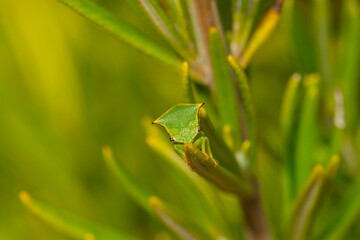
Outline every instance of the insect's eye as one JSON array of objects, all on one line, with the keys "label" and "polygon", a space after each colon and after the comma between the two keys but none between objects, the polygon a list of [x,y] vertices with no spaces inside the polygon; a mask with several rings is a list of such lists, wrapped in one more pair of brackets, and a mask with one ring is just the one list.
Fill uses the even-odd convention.
[{"label": "insect's eye", "polygon": [[201,132],[202,130],[201,126],[199,126],[197,130],[197,132]]},{"label": "insect's eye", "polygon": [[170,137],[170,141],[173,142],[176,140],[172,137]]}]

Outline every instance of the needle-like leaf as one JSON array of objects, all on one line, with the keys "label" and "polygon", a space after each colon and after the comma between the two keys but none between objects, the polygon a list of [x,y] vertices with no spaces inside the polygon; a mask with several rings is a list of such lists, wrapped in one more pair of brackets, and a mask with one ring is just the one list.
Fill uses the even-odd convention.
[{"label": "needle-like leaf", "polygon": [[323,204],[323,203],[330,192],[331,189],[336,175],[339,169],[340,163],[340,159],[338,155],[333,155],[330,160],[326,168],[324,173],[324,177],[321,191],[319,199],[317,204],[317,208],[322,207],[319,205]]},{"label": "needle-like leaf", "polygon": [[150,207],[161,222],[182,239],[190,240],[203,239],[214,239],[206,232],[196,223],[190,219],[187,219],[183,214],[177,213],[175,214],[172,210],[165,206],[163,202],[158,198],[152,195],[149,199]]},{"label": "needle-like leaf", "polygon": [[156,0],[138,0],[142,7],[144,11],[148,16],[149,18],[157,28],[162,35],[166,38],[173,47],[183,58],[188,59],[194,58],[194,53],[190,50],[189,46],[185,41],[181,34],[179,33],[178,29],[176,29],[174,24],[164,10]]},{"label": "needle-like leaf", "polygon": [[316,35],[315,36],[317,42],[316,49],[318,64],[318,68],[320,71],[325,82],[328,82],[332,80],[331,65],[331,59],[329,54],[330,50],[329,35],[329,13],[328,2],[325,0],[315,0],[311,2],[314,4],[312,8],[313,12],[313,17]]},{"label": "needle-like leaf", "polygon": [[109,168],[115,175],[119,180],[124,187],[138,204],[150,213],[152,213],[150,208],[149,207],[148,200],[151,195],[144,187],[138,184],[130,175],[127,171],[126,171],[124,166],[119,166],[117,165],[121,163],[120,162],[116,163],[115,160],[113,153],[110,147],[105,146],[102,150],[105,162]]},{"label": "needle-like leaf", "polygon": [[345,116],[346,122],[351,130],[355,129],[356,121],[359,114],[358,108],[359,106],[358,102],[359,88],[359,64],[360,55],[359,51],[355,51],[354,49],[357,49],[360,41],[360,5],[358,1],[354,0],[345,0],[347,1],[342,1],[343,5],[342,19],[343,19],[341,27],[342,29],[342,42],[341,46],[342,50],[342,55],[340,63],[340,69],[341,77],[343,85],[344,94]]},{"label": "needle-like leaf", "polygon": [[233,0],[232,3],[232,9],[233,9],[232,13],[233,17],[232,30],[231,53],[235,56],[239,56],[241,50],[239,47],[240,42],[241,38],[241,34],[243,29],[246,14],[245,13],[246,6],[248,1],[242,0]]},{"label": "needle-like leaf", "polygon": [[311,30],[308,26],[310,26],[309,19],[305,17],[309,15],[306,11],[309,8],[302,8],[302,1],[289,0],[285,0],[285,8],[283,12],[285,15],[285,21],[287,24],[288,31],[290,35],[292,42],[292,46],[296,55],[297,61],[299,64],[303,73],[309,74],[310,73],[316,72],[316,62],[314,41]]},{"label": "needle-like leaf", "polygon": [[171,67],[176,69],[180,69],[181,65],[181,60],[172,52],[158,44],[148,37],[126,23],[122,21],[112,14],[96,4],[89,0],[58,0],[71,8],[87,19],[95,23],[103,28],[113,35],[121,40],[137,49],[141,50],[147,54],[152,56],[165,63]]},{"label": "needle-like leaf", "polygon": [[237,95],[235,89],[235,84],[227,59],[227,57],[220,34],[218,30],[214,27],[209,30],[209,46],[214,79],[216,90],[216,95],[220,117],[223,126],[228,125],[232,128],[231,129],[232,135],[234,139],[235,145],[238,146],[240,141],[239,111],[238,100]]},{"label": "needle-like leaf", "polygon": [[[261,202],[268,221],[268,226],[271,233],[272,233],[273,239],[282,239],[283,235],[284,227],[284,215],[287,206],[284,203],[284,197],[282,185],[282,178],[280,178],[282,169],[280,164],[281,162],[276,159],[271,158],[262,148],[260,144],[257,160],[257,177],[259,184],[259,193],[261,197]],[[274,194],[274,186],[276,186],[276,194]]]},{"label": "needle-like leaf", "polygon": [[319,90],[318,86],[319,82],[319,75],[315,74],[305,76],[304,80],[305,90],[305,94],[302,107],[296,144],[295,156],[296,182],[297,189],[300,189],[306,180],[312,169],[315,163],[313,152],[318,137],[317,130],[317,114],[319,102]]},{"label": "needle-like leaf", "polygon": [[229,55],[228,60],[235,74],[239,89],[241,100],[245,114],[246,123],[249,133],[249,139],[251,143],[250,152],[250,158],[253,160],[255,157],[256,143],[256,137],[257,133],[256,128],[257,123],[256,122],[255,109],[252,98],[248,82],[247,76],[238,62],[233,56]]},{"label": "needle-like leaf", "polygon": [[262,1],[258,0],[249,0],[247,6],[246,13],[246,19],[244,24],[244,28],[241,34],[240,49],[244,49],[245,45],[246,46],[254,24],[255,19],[258,9],[259,3]]},{"label": "needle-like leaf", "polygon": [[179,30],[179,32],[182,36],[185,42],[189,42],[188,27],[187,28],[188,21],[185,15],[185,11],[184,6],[185,8],[186,4],[180,0],[166,0],[167,6],[169,7],[169,11],[171,14],[174,20],[175,27]]},{"label": "needle-like leaf", "polygon": [[337,210],[334,217],[332,217],[322,230],[322,232],[318,235],[316,239],[335,240],[341,239],[345,239],[345,234],[346,236],[347,231],[356,220],[358,217],[360,212],[360,208],[359,204],[360,200],[360,180],[358,177],[348,188],[347,192],[343,196],[340,202],[335,205]]},{"label": "needle-like leaf", "polygon": [[301,81],[301,75],[297,74],[293,74],[289,80],[287,85],[283,96],[281,109],[280,116],[280,120],[282,140],[283,152],[283,158],[285,166],[284,175],[284,182],[286,205],[288,205],[295,194],[295,181],[295,163],[293,160],[293,143],[294,141],[292,137],[295,133],[294,129],[296,117],[296,109],[300,93]]},{"label": "needle-like leaf", "polygon": [[241,57],[241,66],[245,68],[248,64],[256,50],[267,40],[275,28],[278,22],[280,13],[276,9],[272,7],[266,14],[263,18],[260,24],[256,29],[252,36],[251,37],[249,42],[245,49],[245,50]]},{"label": "needle-like leaf", "polygon": [[294,124],[296,108],[297,103],[297,99],[299,96],[299,90],[301,78],[300,74],[295,73],[290,78],[286,87],[282,101],[281,111],[280,116],[280,122],[282,131],[283,139],[283,143],[287,145],[288,144],[289,136],[290,138],[292,128]]},{"label": "needle-like leaf", "polygon": [[91,240],[110,240],[117,239],[132,240],[136,238],[125,235],[112,230],[87,221],[73,215],[72,214],[45,203],[36,200],[30,197],[27,192],[21,192],[19,196],[21,201],[30,212],[44,221],[53,227],[57,230],[65,234],[70,237],[78,239]]},{"label": "needle-like leaf", "polygon": [[324,170],[321,165],[317,165],[314,169],[304,188],[301,192],[297,200],[296,201],[294,210],[290,224],[290,230],[289,239],[294,240],[301,240],[306,239],[306,236],[310,221],[313,215],[314,210],[317,202],[320,195],[323,183],[324,177]]},{"label": "needle-like leaf", "polygon": [[189,103],[194,103],[195,101],[195,100],[192,83],[190,76],[190,71],[188,62],[184,62],[181,69],[181,80],[183,87],[186,99]]}]

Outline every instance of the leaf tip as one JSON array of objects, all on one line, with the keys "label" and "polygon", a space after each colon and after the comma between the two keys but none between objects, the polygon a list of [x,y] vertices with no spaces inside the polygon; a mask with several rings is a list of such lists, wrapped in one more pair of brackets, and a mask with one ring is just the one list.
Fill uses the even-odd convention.
[{"label": "leaf tip", "polygon": [[302,77],[300,73],[294,73],[291,78],[293,81],[300,82]]},{"label": "leaf tip", "polygon": [[26,204],[29,203],[29,202],[31,199],[30,195],[25,191],[21,191],[19,194],[19,197],[22,203]]},{"label": "leaf tip", "polygon": [[242,143],[241,150],[244,154],[248,154],[247,153],[251,146],[251,142],[250,140],[246,140]]},{"label": "leaf tip", "polygon": [[311,89],[309,89],[309,93],[311,97],[315,97],[314,98],[318,96],[319,92],[318,88],[316,87],[311,87]]},{"label": "leaf tip", "polygon": [[228,55],[227,58],[227,59],[230,63],[232,61],[234,57],[232,55]]},{"label": "leaf tip", "polygon": [[219,32],[217,28],[213,26],[213,28],[212,26],[209,30],[209,35],[215,35],[219,34]]},{"label": "leaf tip", "polygon": [[161,200],[157,197],[155,196],[151,196],[149,199],[149,203],[151,208],[154,209],[156,209],[161,208],[162,204]]},{"label": "leaf tip", "polygon": [[337,155],[333,155],[330,160],[328,167],[328,174],[330,178],[336,177],[335,176],[339,168],[340,162],[340,157]]},{"label": "leaf tip", "polygon": [[318,164],[316,165],[315,166],[313,170],[314,175],[317,176],[323,175],[324,171],[324,167],[322,165]]},{"label": "leaf tip", "polygon": [[182,64],[181,71],[183,72],[187,72],[189,68],[189,63],[186,61],[185,60]]},{"label": "leaf tip", "polygon": [[102,149],[103,156],[106,158],[111,158],[113,154],[112,155],[112,151],[111,147],[107,146],[103,146]]},{"label": "leaf tip", "polygon": [[94,235],[91,233],[86,233],[84,237],[84,240],[95,240],[96,239]]},{"label": "leaf tip", "polygon": [[232,65],[234,65],[235,62],[236,64],[236,60],[234,56],[230,55],[228,55],[227,58],[228,62]]},{"label": "leaf tip", "polygon": [[314,74],[310,74],[306,76],[304,80],[304,84],[306,87],[310,87],[316,85],[320,82],[320,75],[317,73],[312,73]]},{"label": "leaf tip", "polygon": [[113,152],[110,146],[103,146],[102,148],[102,152],[105,162],[108,166],[112,166],[114,163],[114,157]]}]

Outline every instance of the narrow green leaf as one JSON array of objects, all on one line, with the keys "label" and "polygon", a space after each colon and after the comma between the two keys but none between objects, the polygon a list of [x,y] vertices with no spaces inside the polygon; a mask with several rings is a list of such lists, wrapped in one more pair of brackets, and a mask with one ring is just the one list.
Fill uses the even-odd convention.
[{"label": "narrow green leaf", "polygon": [[280,116],[280,122],[282,139],[283,153],[283,158],[285,167],[284,174],[285,193],[286,203],[285,203],[287,207],[294,196],[296,187],[295,182],[295,163],[293,159],[293,137],[295,134],[294,128],[295,124],[296,109],[298,101],[299,96],[300,88],[301,75],[297,74],[293,74],[287,84],[282,101]]},{"label": "narrow green leaf", "polygon": [[126,240],[137,239],[117,232],[108,228],[102,227],[96,224],[87,221],[73,215],[67,212],[42,202],[32,199],[27,192],[21,192],[19,196],[21,201],[24,205],[30,212],[44,221],[53,227],[57,230],[65,234],[70,237],[78,239],[91,240],[108,240],[121,239]]},{"label": "narrow green leaf", "polygon": [[244,69],[247,66],[253,55],[260,46],[268,39],[270,35],[276,27],[279,20],[279,12],[277,11],[273,8],[271,8],[266,14],[260,23],[260,24],[255,30],[251,37],[249,42],[245,49],[245,50],[241,57],[241,65]]},{"label": "narrow green leaf", "polygon": [[231,53],[235,56],[238,57],[240,54],[241,50],[239,46],[241,39],[241,35],[244,25],[245,19],[245,15],[246,17],[245,11],[247,4],[248,1],[242,0],[233,0],[232,3],[232,9],[233,9],[232,13],[233,17],[232,30]]},{"label": "narrow green leaf", "polygon": [[329,220],[320,233],[320,234],[316,235],[316,239],[333,240],[343,239],[353,223],[357,220],[360,212],[360,204],[359,206],[360,198],[360,178],[357,178],[352,184],[347,187],[347,191],[342,197],[340,201],[336,203],[336,214]]},{"label": "narrow green leaf", "polygon": [[289,239],[292,240],[301,240],[306,239],[308,228],[317,202],[321,192],[324,176],[324,170],[321,165],[317,165],[314,169],[304,188],[297,199],[295,205],[290,224],[290,228]]},{"label": "narrow green leaf", "polygon": [[[257,124],[255,112],[255,108],[253,102],[248,82],[247,76],[238,62],[232,55],[228,56],[228,60],[235,74],[238,85],[239,90],[241,99],[241,103],[242,103],[245,115],[246,123],[248,131],[249,139],[251,143],[250,152],[250,160],[254,160],[255,156],[256,145],[257,137]],[[253,163],[255,161],[252,161],[249,163]]]},{"label": "narrow green leaf", "polygon": [[161,202],[162,201],[153,195],[149,200],[150,205],[153,211],[160,221],[166,226],[173,232],[182,239],[190,240],[203,239],[213,239],[215,236],[211,236],[205,231],[197,223],[190,219],[187,219],[183,214],[179,213],[175,213]]},{"label": "narrow green leaf", "polygon": [[134,28],[119,19],[115,16],[96,4],[88,0],[58,0],[71,8],[87,19],[95,23],[100,26],[119,39],[151,56],[152,56],[165,63],[171,67],[176,69],[180,69],[181,65],[181,60],[174,54]]},{"label": "narrow green leaf", "polygon": [[165,23],[163,17],[165,17],[166,16],[161,9],[158,2],[149,0],[139,0],[138,2],[141,6],[144,11],[148,16],[149,18],[157,28],[163,36],[171,42],[171,43],[176,44],[177,40],[176,38],[170,30],[169,27],[171,26],[167,25],[168,22]]},{"label": "narrow green leaf", "polygon": [[151,195],[147,190],[135,181],[126,170],[124,166],[119,166],[117,165],[121,163],[120,162],[116,163],[115,160],[113,153],[110,147],[105,146],[102,150],[103,155],[106,163],[109,168],[115,175],[117,177],[124,187],[138,204],[150,213],[151,213],[151,210],[149,206],[148,200]]},{"label": "narrow green leaf", "polygon": [[321,191],[316,208],[320,208],[322,204],[323,204],[331,189],[336,175],[339,169],[340,163],[340,159],[338,155],[333,155],[330,159],[330,160],[326,168],[324,173],[324,177]]},{"label": "narrow green leaf", "polygon": [[[257,178],[259,182],[259,194],[261,197],[261,202],[268,221],[268,226],[274,240],[277,239],[283,239],[285,209],[284,198],[284,192],[281,183],[282,179],[280,178],[282,169],[280,164],[282,163],[268,155],[264,149],[262,149],[260,144],[258,153],[257,170]],[[274,194],[274,186],[276,186],[276,194]]]},{"label": "narrow green leaf", "polygon": [[306,12],[310,10],[307,8],[303,8],[301,1],[290,0],[286,0],[283,12],[283,15],[285,15],[285,20],[289,34],[291,39],[292,47],[295,51],[297,62],[300,65],[301,73],[309,74],[310,73],[316,72],[316,61],[314,41],[311,29],[307,26],[311,26],[310,20],[306,17],[311,13]]},{"label": "narrow green leaf", "polygon": [[184,8],[185,6],[185,4],[180,0],[166,0],[166,2],[170,10],[169,11],[173,17],[175,23],[179,30],[179,32],[182,36],[185,42],[189,42],[188,28],[187,27],[188,23],[185,13],[186,12]]},{"label": "narrow green leaf", "polygon": [[192,83],[190,76],[190,71],[188,62],[184,62],[181,69],[181,80],[183,87],[184,91],[186,100],[190,103],[194,103],[195,101],[195,100]]},{"label": "narrow green leaf", "polygon": [[204,153],[199,150],[191,143],[187,143],[184,147],[185,155],[190,167],[197,173],[204,178],[219,188],[224,191],[236,194],[244,198],[251,196],[253,194],[251,186],[247,183],[243,181],[239,180],[239,178],[219,165],[214,164]]},{"label": "narrow green leaf", "polygon": [[[309,236],[313,236],[316,231],[318,226],[324,225],[324,216],[327,220],[329,217],[328,210],[332,207],[328,205],[325,205],[329,202],[327,201],[332,189],[336,175],[339,169],[340,159],[338,155],[333,155],[330,160],[324,172],[323,176],[323,180],[319,195],[317,200],[314,206],[313,217],[309,219],[308,228]],[[323,219],[321,216],[322,211],[323,213]],[[322,238],[314,238],[317,239],[324,239]]]},{"label": "narrow green leaf", "polygon": [[240,49],[244,49],[245,45],[246,46],[249,39],[250,34],[251,34],[255,19],[258,9],[259,3],[262,1],[258,0],[252,0],[254,1],[249,1],[249,3],[247,5],[246,16],[247,14],[246,19],[244,24],[244,28],[241,34]]},{"label": "narrow green leaf", "polygon": [[339,69],[343,86],[344,93],[345,115],[346,122],[350,131],[355,129],[359,115],[358,107],[359,107],[358,101],[359,89],[359,69],[360,53],[356,50],[360,41],[360,5],[358,1],[354,0],[345,0],[347,1],[342,1],[343,5],[342,19],[343,19],[341,27],[342,31],[341,40],[342,55],[340,58],[340,67]]},{"label": "narrow green leaf", "polygon": [[214,79],[216,91],[216,95],[220,117],[223,126],[228,125],[231,127],[232,133],[234,140],[236,146],[239,146],[240,138],[239,113],[238,99],[235,88],[235,84],[229,65],[227,61],[227,57],[219,31],[213,26],[209,31],[209,46]]},{"label": "narrow green leaf", "polygon": [[297,138],[296,142],[295,157],[296,183],[297,189],[300,189],[302,185],[306,180],[312,169],[315,164],[314,156],[313,154],[317,140],[318,135],[317,132],[317,117],[319,101],[319,91],[318,86],[319,80],[319,76],[315,74],[305,76],[304,81],[306,91],[303,102],[301,113]]},{"label": "narrow green leaf", "polygon": [[315,29],[314,33],[316,33],[315,37],[317,41],[316,50],[317,57],[318,63],[318,67],[320,71],[325,82],[328,82],[332,80],[331,67],[331,59],[329,54],[330,50],[329,41],[329,21],[328,17],[329,13],[328,2],[325,0],[315,0],[311,2],[315,5],[312,6],[313,12],[313,18]]},{"label": "narrow green leaf", "polygon": [[137,2],[138,1],[130,0],[123,0],[135,11],[135,13],[139,15],[137,16],[141,16],[141,18],[146,20],[147,18],[148,17],[143,15],[143,11],[141,7]]},{"label": "narrow green leaf", "polygon": [[186,59],[190,59],[194,57],[194,52],[190,51],[189,46],[185,41],[182,36],[178,31],[175,26],[172,20],[168,16],[164,10],[156,0],[137,0],[142,7],[144,11],[149,17],[149,18],[157,28],[161,34],[165,37],[174,48],[182,57]]},{"label": "narrow green leaf", "polygon": [[292,75],[287,84],[282,101],[281,111],[280,116],[280,123],[282,131],[283,139],[283,143],[287,145],[288,145],[288,141],[290,136],[292,133],[292,128],[294,124],[296,108],[297,103],[297,99],[299,96],[299,90],[301,78],[301,74],[296,73]]}]

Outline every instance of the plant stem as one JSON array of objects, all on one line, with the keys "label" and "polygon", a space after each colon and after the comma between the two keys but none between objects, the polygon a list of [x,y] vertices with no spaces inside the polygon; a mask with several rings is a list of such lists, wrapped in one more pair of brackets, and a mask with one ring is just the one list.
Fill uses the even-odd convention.
[{"label": "plant stem", "polygon": [[[206,84],[212,88],[214,87],[213,78],[211,70],[211,65],[209,49],[209,42],[208,35],[210,27],[215,27],[219,30],[221,37],[223,43],[225,43],[225,39],[223,31],[218,12],[217,6],[215,0],[199,0],[195,1],[192,1],[190,6],[193,13],[193,18],[194,29],[197,41],[197,45],[199,54],[200,55],[198,61],[204,65],[208,68],[206,72],[207,74],[205,81]],[[226,47],[226,43],[222,45]]]},{"label": "plant stem", "polygon": [[246,228],[246,240],[271,240],[271,236],[269,232],[268,226],[265,215],[264,210],[262,206],[260,197],[259,192],[258,184],[256,180],[254,180],[253,185],[255,190],[255,194],[251,198],[243,199],[241,201],[241,206],[243,211]]}]

